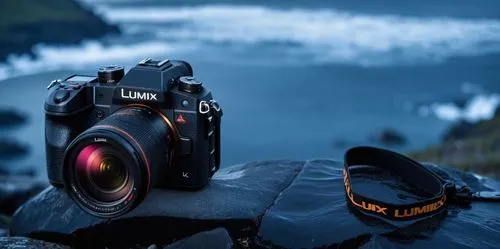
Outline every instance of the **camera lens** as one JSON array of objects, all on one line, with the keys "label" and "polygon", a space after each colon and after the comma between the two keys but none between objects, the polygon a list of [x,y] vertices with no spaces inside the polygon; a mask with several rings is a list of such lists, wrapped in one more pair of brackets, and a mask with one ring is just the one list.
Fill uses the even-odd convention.
[{"label": "camera lens", "polygon": [[151,187],[160,181],[161,177],[165,177],[165,171],[170,166],[174,151],[173,146],[177,135],[170,121],[160,112],[145,106],[128,106],[117,111],[82,133],[69,145],[65,153],[63,169],[63,180],[69,196],[81,207],[91,214],[101,217],[116,217],[131,210],[142,201]]},{"label": "camera lens", "polygon": [[115,201],[126,195],[131,189],[133,182],[131,178],[128,178],[129,173],[128,168],[124,161],[119,157],[126,158],[120,151],[108,145],[98,144],[92,144],[83,148],[79,153],[75,162],[75,171],[77,182],[79,187],[85,190],[85,192],[93,198],[99,201]]},{"label": "camera lens", "polygon": [[92,183],[98,188],[104,192],[114,192],[120,189],[120,186],[124,185],[126,179],[127,173],[123,164],[123,162],[120,162],[116,157],[108,156],[96,164],[91,165],[90,170],[90,178]]}]

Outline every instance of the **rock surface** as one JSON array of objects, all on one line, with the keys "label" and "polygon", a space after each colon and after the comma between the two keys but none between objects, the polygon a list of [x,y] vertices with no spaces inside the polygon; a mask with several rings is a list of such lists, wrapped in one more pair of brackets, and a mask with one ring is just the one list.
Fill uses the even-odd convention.
[{"label": "rock surface", "polygon": [[76,206],[67,196],[63,190],[51,188],[47,189],[21,207],[15,214],[11,223],[11,234],[18,236],[30,236],[36,238],[45,239],[47,235],[56,242],[67,244],[77,244],[95,248],[110,247],[124,247],[130,244],[137,244],[146,243],[167,244],[198,232],[221,227],[228,229],[235,240],[240,240],[244,241],[255,236],[260,218],[277,197],[291,182],[303,166],[303,162],[285,161],[267,161],[234,166],[221,169],[208,186],[199,192],[186,192],[163,189],[154,189],[137,208],[125,215],[113,220],[100,219],[89,215]]},{"label": "rock surface", "polygon": [[[343,185],[341,162],[326,160],[304,161],[266,161],[221,168],[207,188],[197,192],[182,192],[171,190],[154,189],[140,206],[126,215],[110,220],[103,220],[84,213],[59,189],[48,188],[17,210],[11,222],[10,233],[15,236],[23,236],[87,248],[121,248],[139,244],[145,248],[152,243],[187,248],[182,246],[211,241],[207,237],[213,238],[214,243],[234,242],[234,247],[249,248],[316,248],[320,247],[343,248],[445,248],[495,248],[500,242],[500,219],[498,215],[500,203],[490,202],[475,202],[469,207],[448,206],[447,216],[440,219],[426,220],[411,225],[390,223],[362,216],[347,207]],[[382,200],[404,203],[419,196],[410,187],[376,172],[359,178],[353,178],[353,185],[373,193]],[[458,170],[426,165],[442,176],[461,185],[468,185],[475,191],[500,190],[500,182],[485,178],[479,179],[471,174]],[[229,235],[225,236],[222,228],[226,229]],[[205,232],[217,228],[216,232]]]},{"label": "rock surface", "polygon": [[70,249],[70,247],[53,243],[22,237],[2,237],[4,238],[0,238],[0,248],[5,249],[59,249]]},{"label": "rock surface", "polygon": [[223,228],[218,228],[212,230],[198,233],[189,237],[176,242],[166,246],[162,249],[186,249],[193,248],[216,249],[230,249],[234,248],[233,242],[227,230]]},{"label": "rock surface", "polygon": [[3,237],[8,236],[8,228],[10,220],[10,217],[5,216],[1,214],[0,215],[0,237]]},{"label": "rock surface", "polygon": [[37,194],[47,187],[47,183],[42,182],[35,180],[31,177],[22,176],[18,176],[0,175],[0,213],[7,214],[13,214],[17,208],[27,201],[31,197]]}]

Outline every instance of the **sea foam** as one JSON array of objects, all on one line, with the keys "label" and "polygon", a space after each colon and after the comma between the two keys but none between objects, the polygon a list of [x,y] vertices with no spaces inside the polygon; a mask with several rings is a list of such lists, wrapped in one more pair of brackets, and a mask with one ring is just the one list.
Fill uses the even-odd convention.
[{"label": "sea foam", "polygon": [[452,103],[435,103],[419,107],[418,112],[421,116],[428,116],[429,114],[433,114],[440,119],[447,121],[451,121],[464,120],[474,122],[485,119],[489,119],[493,118],[496,110],[500,105],[500,95],[492,93],[490,94],[479,94],[472,97],[467,103],[464,108],[459,108],[456,104]]},{"label": "sea foam", "polygon": [[[117,23],[127,23],[123,26],[130,34],[150,29],[160,37],[190,41],[197,41],[201,44],[208,42],[232,43],[239,44],[274,43],[293,44],[301,46],[303,50],[314,55],[314,59],[325,62],[334,62],[373,65],[390,64],[402,62],[437,61],[454,56],[469,56],[500,52],[500,20],[472,20],[440,17],[420,18],[391,15],[372,15],[328,9],[277,9],[261,6],[204,5],[187,7],[114,7],[98,6],[97,11],[109,21]],[[182,24],[180,25],[165,25],[165,28],[159,28],[158,24],[170,24]]]},{"label": "sea foam", "polygon": [[[124,30],[124,34],[115,40],[126,42],[109,45],[96,41],[67,47],[39,45],[33,50],[38,59],[31,59],[25,56],[11,56],[6,63],[0,64],[0,79],[30,73],[51,70],[83,68],[108,63],[121,63],[138,60],[147,56],[184,56],[183,52],[189,51],[204,57],[203,60],[228,61],[242,63],[246,61],[258,61],[279,65],[294,64],[300,60],[300,65],[333,63],[372,67],[429,63],[439,62],[455,56],[474,56],[495,53],[500,53],[500,21],[491,19],[466,19],[435,17],[408,17],[393,15],[372,15],[328,9],[279,9],[262,6],[222,5],[178,6],[128,7],[103,5],[98,3],[93,3],[92,7],[102,16],[110,22],[118,24]],[[232,55],[236,52],[246,51],[246,56]],[[255,59],[264,54],[263,60]]]}]

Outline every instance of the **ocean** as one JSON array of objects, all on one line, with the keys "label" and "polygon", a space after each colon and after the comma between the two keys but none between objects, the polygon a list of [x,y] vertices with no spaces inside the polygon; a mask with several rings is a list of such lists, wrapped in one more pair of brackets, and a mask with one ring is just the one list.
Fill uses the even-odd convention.
[{"label": "ocean", "polygon": [[[375,145],[403,152],[421,149],[436,143],[451,124],[459,119],[478,120],[491,117],[500,101],[500,1],[437,0],[404,2],[400,1],[277,1],[237,1],[83,0],[84,4],[108,21],[120,25],[123,34],[98,40],[89,40],[73,46],[55,46],[40,44],[34,48],[37,59],[14,55],[0,65],[0,92],[0,107],[11,108],[30,114],[29,125],[13,132],[0,132],[30,147],[30,154],[26,157],[7,162],[20,167],[38,165],[40,176],[45,177],[43,133],[43,101],[46,95],[45,85],[53,78],[63,78],[73,72],[95,74],[98,66],[112,64],[124,65],[127,70],[140,60],[147,57],[185,60],[192,64],[196,76],[204,82],[224,109],[222,133],[222,166],[258,160],[329,158],[342,160],[343,153],[350,147],[358,145]],[[408,139],[408,143],[401,146],[384,146],[374,142],[369,138],[386,128],[396,129]],[[23,90],[22,99],[14,93]]]}]

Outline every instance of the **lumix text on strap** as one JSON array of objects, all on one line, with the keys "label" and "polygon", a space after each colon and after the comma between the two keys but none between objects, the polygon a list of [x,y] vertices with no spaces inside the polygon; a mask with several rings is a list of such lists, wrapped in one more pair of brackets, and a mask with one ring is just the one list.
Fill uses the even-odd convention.
[{"label": "lumix text on strap", "polygon": [[[348,204],[365,214],[377,216],[391,220],[402,221],[414,220],[436,215],[444,211],[448,203],[468,203],[473,199],[492,200],[499,201],[500,197],[499,193],[493,192],[484,192],[474,193],[467,187],[457,188],[454,183],[445,180],[435,173],[416,161],[412,159],[395,152],[379,148],[364,146],[360,146],[349,149],[345,154],[343,174],[344,176],[344,185]],[[397,204],[380,201],[370,197],[370,193],[363,193],[357,192],[355,187],[352,185],[350,169],[360,165],[367,165],[390,171],[400,177],[402,181],[411,185],[417,186],[429,194],[428,198],[414,202],[410,204]]]}]

